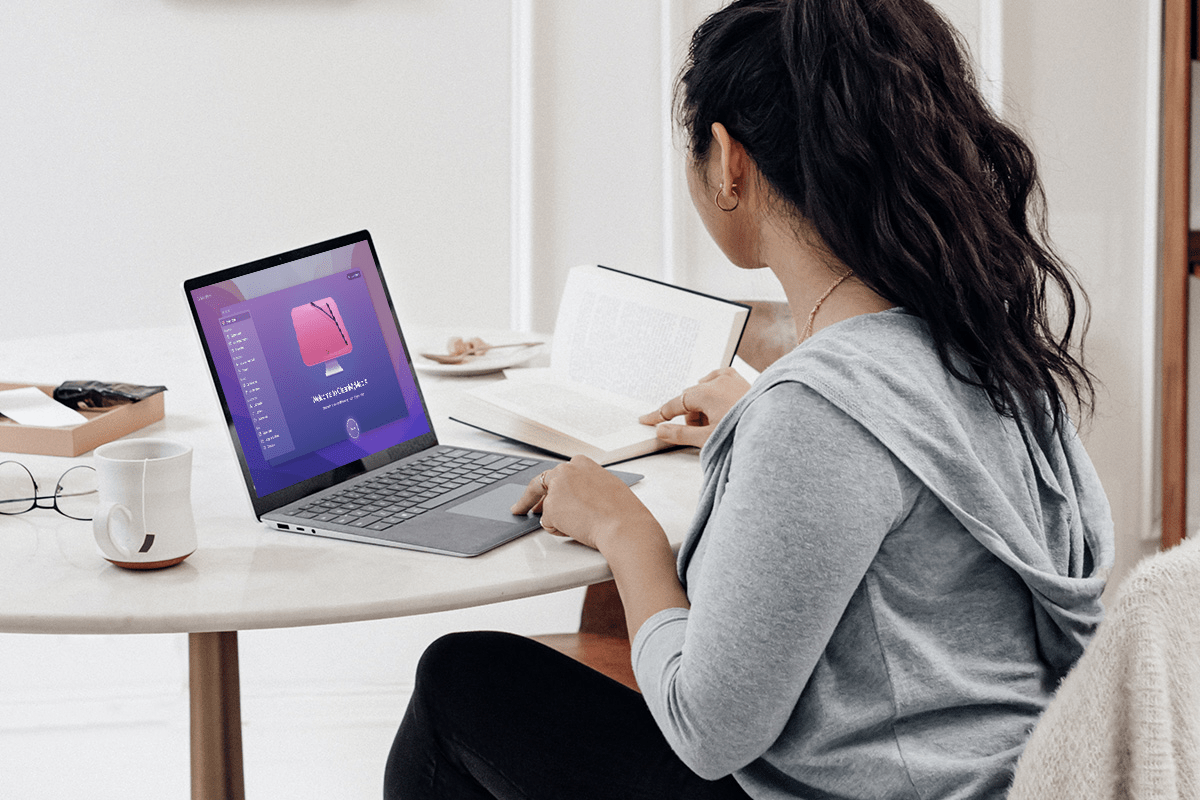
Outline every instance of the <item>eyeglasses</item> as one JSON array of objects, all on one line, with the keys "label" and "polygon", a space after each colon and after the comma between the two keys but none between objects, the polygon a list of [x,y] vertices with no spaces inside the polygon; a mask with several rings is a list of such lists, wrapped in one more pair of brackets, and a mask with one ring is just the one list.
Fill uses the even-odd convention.
[{"label": "eyeglasses", "polygon": [[71,519],[86,521],[93,519],[98,502],[98,486],[95,468],[88,465],[79,465],[66,470],[58,480],[53,495],[38,495],[38,485],[31,472],[20,462],[3,460],[0,464],[0,515],[15,515],[28,512],[36,508],[53,509]]}]

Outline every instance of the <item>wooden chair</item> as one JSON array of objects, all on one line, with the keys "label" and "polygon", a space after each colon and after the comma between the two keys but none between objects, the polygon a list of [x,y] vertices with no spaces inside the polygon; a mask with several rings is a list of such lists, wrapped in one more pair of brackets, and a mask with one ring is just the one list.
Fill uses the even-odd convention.
[{"label": "wooden chair", "polygon": [[743,300],[752,310],[736,354],[752,367],[761,372],[797,345],[797,330],[787,302],[778,301],[756,301]]},{"label": "wooden chair", "polygon": [[533,638],[633,689],[638,690],[631,663],[631,644],[628,637],[623,607],[614,581],[609,581],[591,585],[586,590],[578,632],[542,635]]},{"label": "wooden chair", "polygon": [[[610,580],[589,586],[586,590],[578,632],[541,635],[533,638],[591,667],[633,689],[638,690],[631,663],[631,644],[628,637],[623,606],[614,582]],[[739,301],[750,305],[752,310],[736,354],[760,372],[795,346],[797,333],[787,303],[774,301]]]}]

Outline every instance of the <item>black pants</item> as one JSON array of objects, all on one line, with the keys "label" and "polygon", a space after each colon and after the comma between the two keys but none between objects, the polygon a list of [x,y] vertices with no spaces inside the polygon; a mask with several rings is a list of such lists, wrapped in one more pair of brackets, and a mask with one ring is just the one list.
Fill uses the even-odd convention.
[{"label": "black pants", "polygon": [[712,783],[697,776],[672,752],[638,693],[539,643],[512,634],[481,632],[448,635],[431,644],[419,663],[414,693],[388,758],[384,795],[387,800],[417,800],[422,798],[554,800],[598,798],[712,798],[745,800],[747,796],[730,776]]}]

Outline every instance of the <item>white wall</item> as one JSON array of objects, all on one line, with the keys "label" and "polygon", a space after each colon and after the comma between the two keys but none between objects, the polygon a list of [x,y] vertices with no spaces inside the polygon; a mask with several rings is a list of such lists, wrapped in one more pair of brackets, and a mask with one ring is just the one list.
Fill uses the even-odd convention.
[{"label": "white wall", "polygon": [[1089,364],[1101,383],[1096,415],[1083,435],[1112,504],[1118,539],[1117,578],[1158,538],[1158,492],[1156,431],[1158,290],[1158,102],[1159,13],[1148,4],[1098,4],[1077,0],[1046,3],[1035,0],[1005,0],[1003,7],[1003,82],[1007,116],[1033,139],[1037,149],[1050,213],[1051,233],[1062,255],[1076,268],[1091,299],[1093,316],[1088,341]]},{"label": "white wall", "polygon": [[[485,323],[508,324],[507,308],[489,300],[509,293],[510,36],[508,4],[459,0],[273,0],[267,3],[214,0],[65,0],[51,4],[11,0],[0,5],[0,71],[5,112],[0,116],[0,252],[5,260],[5,296],[25,299],[0,316],[0,340],[56,325],[86,329],[168,324],[186,319],[179,286],[184,278],[365,227],[372,230],[402,314],[431,322],[462,307],[477,309]],[[447,292],[451,276],[472,274]]]},{"label": "white wall", "polygon": [[[403,320],[429,324],[470,319],[481,325],[549,327],[565,266],[596,261],[735,296],[779,296],[768,277],[731,271],[694,218],[666,115],[672,78],[691,26],[720,0],[513,0],[509,3],[435,0],[6,0],[0,11],[0,239],[1,268],[0,365],[6,342],[47,331],[183,323],[178,284],[185,277],[362,227],[372,229]],[[1007,117],[1029,133],[1041,158],[1055,241],[1080,273],[1094,303],[1090,362],[1104,386],[1086,441],[1112,500],[1119,536],[1119,578],[1156,534],[1156,317],[1157,11],[1142,3],[1098,5],[1077,0],[941,0],[987,70],[988,86]],[[580,595],[570,595],[428,618],[241,635],[248,787],[251,796],[377,796],[378,770],[423,644],[446,629],[487,626],[529,631],[570,628]],[[181,796],[187,789],[185,650],[182,637],[0,637],[0,795],[65,797],[84,780],[90,797]],[[167,769],[130,778],[143,747],[166,752]],[[4,378],[59,381],[49,364],[44,375]]]}]

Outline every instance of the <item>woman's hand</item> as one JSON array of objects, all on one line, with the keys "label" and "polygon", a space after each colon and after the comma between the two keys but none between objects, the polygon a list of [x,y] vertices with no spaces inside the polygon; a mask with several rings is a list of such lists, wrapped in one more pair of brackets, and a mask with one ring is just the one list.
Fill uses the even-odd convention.
[{"label": "woman's hand", "polygon": [[532,480],[512,510],[515,515],[541,511],[543,528],[552,533],[569,537],[600,551],[609,563],[625,610],[628,634],[631,642],[645,621],[658,612],[670,608],[689,608],[689,603],[676,572],[675,557],[663,528],[623,481],[587,457],[577,456],[569,462],[542,473]]},{"label": "woman's hand", "polygon": [[[710,373],[680,395],[669,400],[658,409],[638,418],[642,424],[655,425],[657,438],[668,443],[702,447],[708,439],[717,424],[734,404],[749,391],[750,384],[732,368],[726,367]],[[684,418],[684,424],[674,424],[667,422],[682,414]]]},{"label": "woman's hand", "polygon": [[650,531],[665,538],[660,525],[649,511],[622,480],[587,457],[577,456],[570,461],[540,474],[531,481],[522,496],[512,508],[513,514],[541,513],[543,528],[551,533],[568,537],[603,552],[618,534],[635,535],[640,532]]}]

